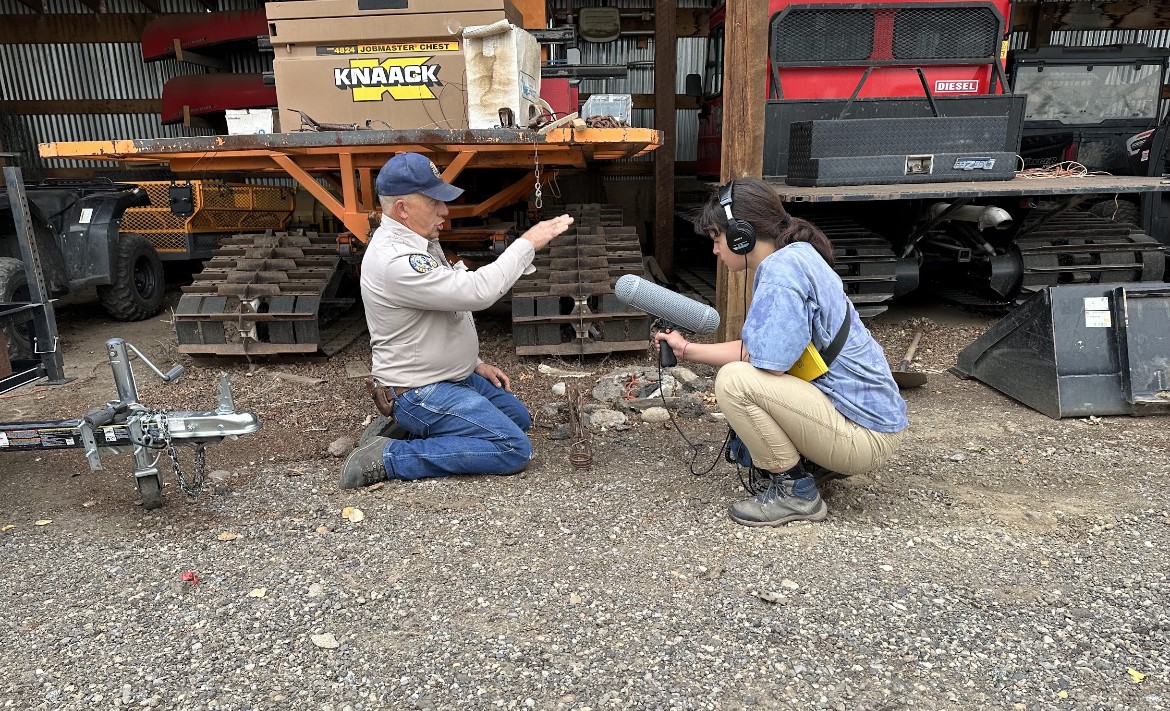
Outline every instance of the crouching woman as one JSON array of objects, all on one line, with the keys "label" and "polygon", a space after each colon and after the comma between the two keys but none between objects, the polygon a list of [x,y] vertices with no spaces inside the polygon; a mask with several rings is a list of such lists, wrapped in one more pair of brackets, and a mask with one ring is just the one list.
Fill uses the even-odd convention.
[{"label": "crouching woman", "polygon": [[[828,514],[816,482],[803,460],[846,475],[868,472],[887,460],[903,438],[908,424],[906,410],[883,351],[861,321],[833,268],[834,258],[831,241],[810,222],[789,216],[775,190],[759,179],[739,179],[718,189],[695,220],[695,231],[712,239],[714,254],[733,272],[755,269],[753,292],[740,340],[713,344],[690,343],[678,332],[659,332],[655,337],[679,358],[719,367],[715,388],[719,408],[736,434],[731,443],[736,460],[750,468],[749,499],[730,506],[730,518],[747,526],[775,526],[798,520],[820,521]],[[829,367],[824,373],[805,350],[812,344]]]}]

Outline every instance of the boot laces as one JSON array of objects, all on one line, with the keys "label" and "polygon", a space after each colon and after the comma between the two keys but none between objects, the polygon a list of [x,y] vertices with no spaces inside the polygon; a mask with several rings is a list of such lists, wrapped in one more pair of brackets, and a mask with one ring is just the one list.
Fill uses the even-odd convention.
[{"label": "boot laces", "polygon": [[786,476],[775,474],[770,474],[767,488],[757,494],[756,499],[760,504],[769,503],[778,499],[789,496],[789,491],[785,488]]},{"label": "boot laces", "polygon": [[[754,466],[748,468],[746,478],[742,469],[738,469],[738,473],[741,483],[746,491],[753,496],[762,496],[768,493],[771,489],[775,488],[775,481],[778,477],[771,473]],[[782,490],[779,495],[784,495]]]},{"label": "boot laces", "polygon": [[370,459],[363,464],[360,469],[360,475],[363,481],[369,483],[373,483],[383,480],[386,476],[386,471],[381,453],[379,452],[378,457]]}]

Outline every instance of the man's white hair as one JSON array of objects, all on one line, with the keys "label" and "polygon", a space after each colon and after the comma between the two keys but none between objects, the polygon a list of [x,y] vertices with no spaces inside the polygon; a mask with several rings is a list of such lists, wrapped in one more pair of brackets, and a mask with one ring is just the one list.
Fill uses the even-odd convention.
[{"label": "man's white hair", "polygon": [[397,200],[409,198],[409,195],[383,195],[379,197],[380,203],[383,214],[389,214],[394,204]]}]

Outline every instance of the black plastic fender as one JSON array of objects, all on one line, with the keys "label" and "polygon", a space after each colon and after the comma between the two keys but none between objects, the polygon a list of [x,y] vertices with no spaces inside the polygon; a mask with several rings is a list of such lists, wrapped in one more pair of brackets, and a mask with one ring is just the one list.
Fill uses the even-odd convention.
[{"label": "black plastic fender", "polygon": [[66,259],[71,284],[75,288],[83,286],[103,286],[111,283],[120,234],[120,220],[127,208],[149,204],[149,197],[144,189],[133,188],[128,190],[96,192],[82,195],[66,214],[66,228],[62,237],[62,251]]}]

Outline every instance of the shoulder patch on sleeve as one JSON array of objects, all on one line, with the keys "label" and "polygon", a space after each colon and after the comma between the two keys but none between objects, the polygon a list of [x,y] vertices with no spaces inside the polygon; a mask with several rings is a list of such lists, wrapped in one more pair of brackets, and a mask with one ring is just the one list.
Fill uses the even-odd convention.
[{"label": "shoulder patch on sleeve", "polygon": [[408,256],[408,263],[413,270],[419,273],[427,273],[437,268],[440,264],[434,258],[427,254],[413,253]]}]

